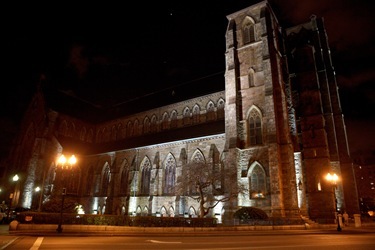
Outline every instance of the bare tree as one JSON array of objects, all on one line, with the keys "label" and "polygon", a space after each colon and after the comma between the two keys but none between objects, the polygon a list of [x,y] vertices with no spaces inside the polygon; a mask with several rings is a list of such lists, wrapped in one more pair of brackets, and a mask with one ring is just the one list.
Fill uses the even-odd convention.
[{"label": "bare tree", "polygon": [[176,190],[179,195],[186,196],[191,198],[199,203],[199,217],[202,218],[206,215],[221,202],[227,202],[237,198],[239,194],[243,195],[247,192],[246,188],[237,182],[237,168],[225,169],[222,165],[216,166],[208,163],[198,162],[192,162],[192,163],[185,165],[181,176],[178,177],[178,181],[176,186]]}]

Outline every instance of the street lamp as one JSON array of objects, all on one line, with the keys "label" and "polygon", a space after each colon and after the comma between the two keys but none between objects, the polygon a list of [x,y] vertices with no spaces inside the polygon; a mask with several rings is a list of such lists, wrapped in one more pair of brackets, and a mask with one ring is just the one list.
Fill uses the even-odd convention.
[{"label": "street lamp", "polygon": [[[41,191],[41,189],[38,185],[37,188],[36,186],[34,190],[35,192],[35,196],[34,194],[35,198],[36,198],[40,197],[38,196],[40,191]],[[39,205],[38,204],[40,203],[36,204],[36,201],[35,203],[33,198],[33,207],[39,206],[37,208],[39,212],[40,210]]]},{"label": "street lamp", "polygon": [[326,180],[327,180],[331,183],[333,190],[334,197],[335,201],[335,208],[337,224],[337,231],[341,231],[342,230],[340,224],[339,219],[338,208],[338,204],[335,191],[336,191],[337,186],[337,182],[339,178],[338,177],[336,174],[332,174],[328,173],[326,176]]},{"label": "street lamp", "polygon": [[[11,211],[13,200],[15,198],[16,192],[17,191],[15,186],[15,189],[13,193],[12,194],[11,192],[9,196],[10,202],[7,215],[7,222],[9,222],[10,211]],[[15,174],[12,178],[13,182],[18,183],[16,182],[20,179],[19,178],[18,174]]]},{"label": "street lamp", "polygon": [[[75,156],[73,155],[70,157],[68,161],[64,155],[62,155],[58,158],[57,163],[57,167],[61,166],[60,167],[62,171],[62,177],[61,175],[62,184],[65,185],[64,182],[64,170],[71,170],[73,166],[76,162],[77,161]],[[63,209],[64,205],[64,201],[66,193],[66,189],[64,186],[62,189],[62,197],[61,204],[60,217],[58,226],[56,230],[59,233],[61,233],[63,229],[62,228]]]}]

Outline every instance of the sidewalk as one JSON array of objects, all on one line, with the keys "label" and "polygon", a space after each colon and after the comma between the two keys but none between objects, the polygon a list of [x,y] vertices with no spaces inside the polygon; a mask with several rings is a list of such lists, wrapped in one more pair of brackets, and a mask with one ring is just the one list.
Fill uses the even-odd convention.
[{"label": "sidewalk", "polygon": [[0,234],[14,235],[36,235],[65,236],[69,235],[82,236],[98,235],[115,236],[126,236],[167,235],[190,235],[188,236],[219,235],[226,234],[232,232],[238,234],[292,234],[315,233],[339,233],[344,234],[351,233],[375,233],[375,223],[370,225],[362,225],[362,227],[357,227],[351,226],[343,227],[341,232],[337,232],[337,224],[331,224],[319,225],[316,227],[312,228],[301,225],[275,226],[223,226],[202,228],[186,227],[139,227],[117,226],[78,225],[62,225],[63,230],[61,234],[56,231],[58,225],[50,224],[19,224],[14,227],[16,225],[0,225]]}]

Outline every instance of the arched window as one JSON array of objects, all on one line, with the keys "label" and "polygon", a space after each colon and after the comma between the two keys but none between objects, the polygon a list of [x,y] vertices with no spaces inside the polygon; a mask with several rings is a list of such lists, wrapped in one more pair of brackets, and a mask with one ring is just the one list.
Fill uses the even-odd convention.
[{"label": "arched window", "polygon": [[109,189],[109,184],[111,180],[111,175],[110,168],[108,164],[107,162],[103,170],[102,175],[102,185],[101,192],[103,196],[107,196]]},{"label": "arched window", "polygon": [[133,125],[131,121],[130,120],[127,124],[127,130],[126,128],[127,134],[128,138],[129,137],[133,136],[133,131],[134,133],[133,129]]},{"label": "arched window", "polygon": [[217,118],[220,119],[224,118],[225,113],[224,108],[225,110],[225,103],[223,99],[221,98],[220,98],[217,104]]},{"label": "arched window", "polygon": [[147,216],[149,214],[149,210],[147,206],[145,206],[143,210],[142,216]]},{"label": "arched window", "polygon": [[192,217],[196,215],[196,209],[195,211],[194,207],[191,206],[189,209],[189,216]]},{"label": "arched window", "polygon": [[190,109],[187,107],[186,106],[183,112],[183,124],[186,125],[190,125]]},{"label": "arched window", "polygon": [[147,115],[144,120],[143,127],[143,133],[146,134],[150,133],[150,121]]},{"label": "arched window", "polygon": [[262,117],[260,112],[259,109],[258,109],[254,107],[254,108],[251,109],[248,117],[249,129],[249,137],[250,145],[259,145],[263,143],[262,140]]},{"label": "arched window", "polygon": [[83,127],[80,132],[80,139],[81,141],[85,141],[86,132],[86,128],[84,127]]},{"label": "arched window", "polygon": [[265,198],[266,192],[267,194],[266,185],[266,176],[265,172],[263,168],[259,163],[255,162],[250,166],[248,174],[249,182],[249,189],[250,199]]},{"label": "arched window", "polygon": [[200,107],[197,105],[196,104],[193,108],[193,114],[192,116],[193,124],[198,124],[200,121]]},{"label": "arched window", "polygon": [[[204,156],[202,152],[198,149],[196,149],[192,156],[191,161],[192,164],[206,164],[206,161]],[[194,180],[190,180],[189,183],[190,183],[189,192],[190,194],[194,195],[198,194],[198,192],[196,188],[195,182]],[[193,173],[190,178],[195,178],[194,174]]]},{"label": "arched window", "polygon": [[207,105],[207,120],[210,121],[215,120],[215,110],[214,110],[215,108],[214,103],[211,101],[209,101]]},{"label": "arched window", "polygon": [[66,120],[64,120],[64,121],[60,123],[58,131],[59,135],[66,136],[68,135],[68,126]]},{"label": "arched window", "polygon": [[251,68],[249,71],[248,77],[248,81],[249,87],[254,87],[255,85],[255,80],[254,76],[255,78],[254,73],[255,75],[254,69]]},{"label": "arched window", "polygon": [[167,211],[164,205],[163,208],[162,206],[160,211],[161,217],[167,217]]},{"label": "arched window", "polygon": [[88,142],[92,143],[93,142],[94,134],[93,130],[91,128],[88,133],[87,139],[87,143]]},{"label": "arched window", "polygon": [[164,194],[174,194],[175,181],[176,177],[176,161],[174,157],[171,153],[169,153],[165,161],[164,166],[164,191],[163,189]]},{"label": "arched window", "polygon": [[97,137],[96,142],[98,143],[102,143],[103,142],[103,138],[104,136],[103,135],[104,133],[105,132],[99,129],[97,133]]},{"label": "arched window", "polygon": [[129,193],[129,168],[127,160],[125,159],[122,164],[123,166],[121,172],[120,189],[120,193],[124,195],[130,194]]},{"label": "arched window", "polygon": [[200,150],[198,149],[197,148],[193,154],[191,161],[194,163],[203,163],[203,165],[206,161],[204,156]]},{"label": "arched window", "polygon": [[141,169],[142,173],[141,180],[141,194],[144,195],[149,195],[150,191],[150,184],[151,170],[151,166],[150,161],[148,157],[145,157],[143,161],[142,160]]},{"label": "arched window", "polygon": [[253,19],[249,17],[246,17],[243,23],[242,28],[243,42],[244,44],[248,44],[254,42],[255,40],[255,23]]},{"label": "arched window", "polygon": [[125,127],[123,127],[121,123],[117,125],[117,127],[118,135],[116,139],[122,139],[126,137],[126,131]]},{"label": "arched window", "polygon": [[152,133],[158,132],[157,131],[157,119],[156,115],[153,115],[151,119],[150,130]]},{"label": "arched window", "polygon": [[76,129],[75,130],[75,125],[72,121],[71,123],[70,121],[68,129],[68,133],[67,136],[72,137],[76,136],[75,135]]},{"label": "arched window", "polygon": [[113,125],[111,129],[111,132],[110,137],[111,141],[115,141],[117,138],[117,129],[115,125]]},{"label": "arched window", "polygon": [[134,136],[138,136],[140,134],[139,131],[139,122],[137,118],[134,122],[133,129],[133,134]]},{"label": "arched window", "polygon": [[110,139],[110,132],[111,132],[109,128],[107,129],[108,128],[103,128],[103,138],[102,142],[108,142]]},{"label": "arched window", "polygon": [[161,128],[163,130],[167,130],[168,128],[168,114],[166,111],[163,115],[162,119]]},{"label": "arched window", "polygon": [[171,114],[171,128],[177,128],[177,111],[175,110],[173,110]]}]

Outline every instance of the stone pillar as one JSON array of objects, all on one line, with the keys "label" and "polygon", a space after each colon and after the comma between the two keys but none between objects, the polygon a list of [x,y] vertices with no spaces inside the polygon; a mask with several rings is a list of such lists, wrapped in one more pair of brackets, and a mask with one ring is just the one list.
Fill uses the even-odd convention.
[{"label": "stone pillar", "polygon": [[355,227],[361,227],[361,221],[360,214],[354,214],[354,217]]},{"label": "stone pillar", "polygon": [[340,214],[338,215],[339,223],[340,227],[343,227],[343,223],[342,219],[342,217],[343,219],[342,214]]}]

